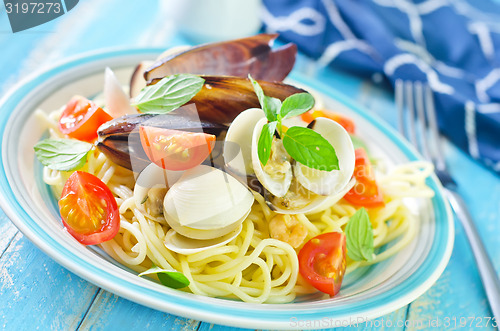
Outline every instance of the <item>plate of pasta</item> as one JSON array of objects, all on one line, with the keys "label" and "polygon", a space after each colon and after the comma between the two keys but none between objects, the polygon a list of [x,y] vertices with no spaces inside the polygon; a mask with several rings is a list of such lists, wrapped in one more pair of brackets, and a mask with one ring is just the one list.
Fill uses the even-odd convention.
[{"label": "plate of pasta", "polygon": [[0,102],[0,129],[2,136],[0,187],[2,208],[24,235],[65,268],[106,290],[157,310],[214,323],[242,327],[276,329],[333,327],[380,317],[409,303],[430,288],[445,268],[453,247],[454,229],[450,211],[433,171],[392,129],[331,88],[297,73],[289,75],[295,60],[296,46],[270,47],[276,36],[264,34],[238,40],[169,50],[149,49],[120,49],[75,57],[25,79]]}]

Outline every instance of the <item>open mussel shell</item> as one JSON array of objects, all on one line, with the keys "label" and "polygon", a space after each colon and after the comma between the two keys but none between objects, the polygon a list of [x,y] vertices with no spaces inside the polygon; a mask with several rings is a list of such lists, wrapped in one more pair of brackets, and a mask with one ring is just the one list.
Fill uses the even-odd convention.
[{"label": "open mussel shell", "polygon": [[188,73],[200,75],[221,75],[247,77],[249,73],[256,79],[270,81],[280,81],[284,79],[294,66],[297,49],[295,44],[288,44],[273,50],[270,46],[279,34],[260,34],[255,36],[234,40],[206,44],[190,48],[182,52],[165,56],[146,70],[144,76],[147,81],[179,73]]}]

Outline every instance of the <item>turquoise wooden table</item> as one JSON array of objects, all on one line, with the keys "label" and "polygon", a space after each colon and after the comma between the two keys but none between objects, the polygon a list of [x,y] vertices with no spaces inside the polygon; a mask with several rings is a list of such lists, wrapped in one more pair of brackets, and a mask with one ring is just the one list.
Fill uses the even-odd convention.
[{"label": "turquoise wooden table", "polygon": [[[190,330],[219,330],[232,329],[162,313],[128,301],[99,288],[64,269],[37,248],[17,230],[0,210],[0,330],[40,330],[109,329],[145,330],[155,329]],[[11,32],[5,12],[0,6],[0,96],[18,81],[35,70],[69,56],[92,50],[119,46],[138,47],[166,47],[187,42],[174,33],[172,25],[159,15],[157,1],[86,0],[79,3],[78,8],[55,20],[33,29],[15,34]],[[487,328],[485,321],[491,315],[474,261],[462,228],[456,223],[455,244],[450,262],[442,275],[433,287],[412,303],[367,325],[360,325],[359,329],[381,329],[388,325],[393,325],[389,329],[431,329],[435,320],[457,319],[457,329],[461,318],[482,318],[484,322],[476,324],[486,330],[492,330],[491,322]],[[445,157],[475,220],[497,272],[500,273],[500,178],[474,161],[450,144],[446,144]],[[331,69],[317,70],[302,56],[296,68],[332,86],[395,126],[396,112],[390,88]],[[464,329],[471,329],[469,322]]]}]

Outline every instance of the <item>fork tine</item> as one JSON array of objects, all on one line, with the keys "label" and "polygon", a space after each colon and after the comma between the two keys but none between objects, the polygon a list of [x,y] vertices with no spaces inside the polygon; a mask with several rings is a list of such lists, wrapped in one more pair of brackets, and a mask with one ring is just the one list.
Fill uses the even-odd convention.
[{"label": "fork tine", "polygon": [[401,79],[397,79],[395,83],[395,100],[398,112],[398,125],[399,131],[403,136],[407,135],[404,133],[406,132],[404,122],[404,100],[403,96],[404,96],[403,82]]},{"label": "fork tine", "polygon": [[442,148],[441,143],[439,131],[437,124],[437,120],[436,115],[434,104],[432,91],[429,86],[426,86],[425,92],[426,107],[425,107],[429,124],[431,139],[435,148],[432,156],[435,163],[437,169],[441,170],[446,169],[446,165]]},{"label": "fork tine", "polygon": [[427,129],[427,123],[425,114],[424,101],[423,87],[421,82],[417,81],[415,84],[415,100],[417,112],[417,116],[418,120],[417,123],[420,135],[420,143],[421,149],[423,156],[428,160],[432,160],[429,152],[428,139],[426,139]]},{"label": "fork tine", "polygon": [[412,81],[406,81],[405,84],[406,99],[406,103],[408,110],[408,124],[409,132],[408,137],[411,143],[418,149],[418,144],[415,127],[415,117],[413,85]]}]

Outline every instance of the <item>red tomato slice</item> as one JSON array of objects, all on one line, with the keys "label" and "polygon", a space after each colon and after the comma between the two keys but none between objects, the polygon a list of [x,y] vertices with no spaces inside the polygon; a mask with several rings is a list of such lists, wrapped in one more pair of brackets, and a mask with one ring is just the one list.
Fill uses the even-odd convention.
[{"label": "red tomato slice", "polygon": [[110,240],[118,233],[120,226],[120,217],[116,201],[110,189],[98,178],[90,173],[79,171],[75,171],[68,179],[65,184],[59,204],[59,208],[63,223],[68,232],[81,243],[85,245],[92,245],[101,243]]},{"label": "red tomato slice", "polygon": [[316,118],[321,117],[325,117],[333,120],[342,126],[348,133],[353,134],[355,133],[355,125],[353,121],[349,118],[339,113],[331,111],[325,110],[311,110],[302,114],[301,118],[304,122],[308,123],[312,122]]},{"label": "red tomato slice", "polygon": [[299,265],[299,272],[310,284],[318,290],[333,296],[339,292],[345,272],[346,264],[346,237],[344,233],[338,232],[329,232],[317,236],[309,240],[298,253]]},{"label": "red tomato slice", "polygon": [[140,134],[141,144],[149,159],[156,164],[164,169],[177,171],[190,169],[202,163],[211,152],[216,139],[215,135],[203,133],[189,132],[145,126],[140,126]]},{"label": "red tomato slice", "polygon": [[355,157],[356,155],[355,163],[354,176],[356,179],[356,183],[354,186],[344,197],[347,201],[353,204],[369,208],[382,207],[386,204],[383,199],[383,195],[379,187],[376,182],[373,172],[371,164],[366,152],[363,148],[359,148],[355,150]]},{"label": "red tomato slice", "polygon": [[79,96],[75,96],[69,101],[59,119],[59,128],[62,133],[79,140],[91,142],[97,138],[97,129],[104,123],[112,119],[113,118],[101,108],[86,98]]}]

